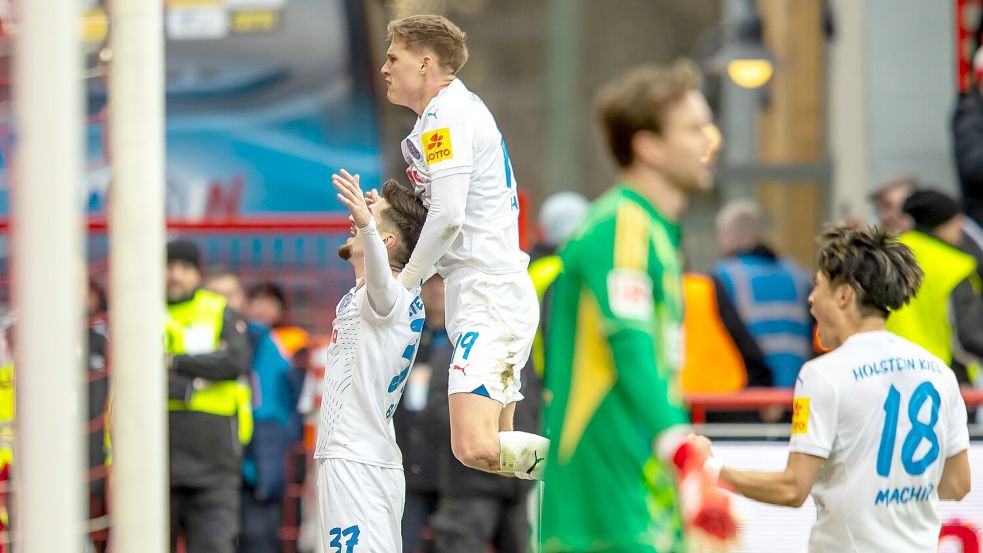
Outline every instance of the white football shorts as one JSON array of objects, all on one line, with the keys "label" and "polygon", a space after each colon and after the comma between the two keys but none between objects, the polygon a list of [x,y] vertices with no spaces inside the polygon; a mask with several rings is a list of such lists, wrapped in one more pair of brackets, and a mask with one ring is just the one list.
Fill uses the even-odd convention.
[{"label": "white football shorts", "polygon": [[445,308],[447,333],[455,346],[449,370],[448,394],[461,393],[473,393],[486,396],[506,405],[524,398],[520,392],[521,372],[529,357],[539,322],[539,302],[529,275],[525,271],[505,274],[485,274],[472,269],[456,269],[445,280]]},{"label": "white football shorts", "polygon": [[405,497],[405,481],[402,469],[388,468],[336,458],[316,459],[317,473],[317,489],[321,526],[321,536],[324,553],[390,553],[402,551],[401,526]]}]

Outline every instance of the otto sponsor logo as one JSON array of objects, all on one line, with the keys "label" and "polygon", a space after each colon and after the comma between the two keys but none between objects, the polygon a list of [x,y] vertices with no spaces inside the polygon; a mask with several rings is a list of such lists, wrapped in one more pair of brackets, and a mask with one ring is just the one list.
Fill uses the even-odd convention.
[{"label": "otto sponsor logo", "polygon": [[449,128],[442,128],[425,135],[425,143],[427,163],[431,165],[439,162],[448,160],[453,158],[453,152],[450,137]]},{"label": "otto sponsor logo", "polygon": [[810,398],[803,397],[794,399],[793,404],[792,429],[791,432],[794,435],[807,433],[808,429],[809,412]]}]

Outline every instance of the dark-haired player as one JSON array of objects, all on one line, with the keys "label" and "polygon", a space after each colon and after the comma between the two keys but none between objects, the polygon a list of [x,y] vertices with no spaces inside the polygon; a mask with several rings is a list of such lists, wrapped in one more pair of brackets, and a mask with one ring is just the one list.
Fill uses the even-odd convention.
[{"label": "dark-haired player", "polygon": [[960,500],[970,489],[966,408],[952,370],[923,348],[884,330],[890,313],[908,302],[921,284],[922,272],[909,249],[888,232],[876,229],[856,229],[844,226],[827,229],[820,238],[819,268],[810,301],[823,344],[836,349],[803,365],[795,388],[789,459],[783,472],[758,472],[721,468],[720,478],[748,498],[777,505],[800,506],[811,492],[819,512],[809,540],[809,552],[936,551],[941,523],[937,509],[939,500]]}]

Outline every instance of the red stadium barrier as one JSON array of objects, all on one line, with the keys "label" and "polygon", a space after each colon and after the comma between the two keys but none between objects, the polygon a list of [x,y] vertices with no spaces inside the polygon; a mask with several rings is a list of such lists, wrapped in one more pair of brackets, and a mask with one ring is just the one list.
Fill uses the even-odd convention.
[{"label": "red stadium barrier", "polygon": [[[690,393],[684,394],[684,399],[691,411],[691,419],[693,423],[706,423],[706,411],[746,411],[775,406],[791,408],[793,396],[793,389],[765,388],[748,388],[740,392],[729,394]],[[967,406],[972,407],[983,404],[983,390],[965,388],[961,391]]]},{"label": "red stadium barrier", "polygon": [[[318,214],[314,213],[299,213],[291,216],[242,216],[225,219],[194,220],[184,219],[168,219],[166,225],[167,231],[191,234],[211,235],[248,234],[260,233],[269,234],[322,233],[347,233],[352,225],[345,216],[335,213]],[[88,231],[92,233],[103,233],[108,231],[108,220],[104,217],[89,217],[86,224]],[[12,229],[12,223],[9,218],[0,218],[0,234],[6,234]]]}]

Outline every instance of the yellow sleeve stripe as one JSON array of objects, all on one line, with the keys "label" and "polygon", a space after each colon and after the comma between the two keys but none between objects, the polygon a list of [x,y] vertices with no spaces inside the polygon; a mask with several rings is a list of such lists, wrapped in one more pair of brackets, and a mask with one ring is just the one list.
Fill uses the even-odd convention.
[{"label": "yellow sleeve stripe", "polygon": [[646,271],[648,266],[649,234],[647,215],[641,207],[631,202],[624,202],[617,208],[616,221],[614,255],[614,267]]}]

